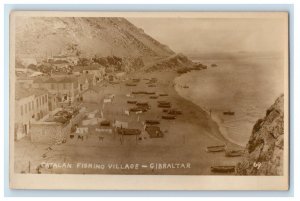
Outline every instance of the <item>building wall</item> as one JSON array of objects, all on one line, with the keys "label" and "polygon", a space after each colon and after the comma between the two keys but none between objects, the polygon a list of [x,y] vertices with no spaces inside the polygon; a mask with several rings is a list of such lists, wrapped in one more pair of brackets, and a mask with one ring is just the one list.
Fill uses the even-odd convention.
[{"label": "building wall", "polygon": [[78,87],[78,83],[73,82],[71,83],[35,83],[34,86],[36,88],[44,88],[48,90],[48,92],[54,95],[55,93],[58,97],[63,98],[66,94],[67,98],[67,101],[71,100],[69,101],[73,102],[76,99],[79,93]]},{"label": "building wall", "polygon": [[37,143],[53,144],[57,142],[60,142],[65,139],[67,140],[69,135],[71,131],[71,127],[75,124],[77,124],[85,117],[85,113],[80,113],[71,119],[69,123],[64,125],[59,123],[51,122],[36,122],[32,124],[31,129],[31,141]]},{"label": "building wall", "polygon": [[82,94],[83,100],[83,102],[94,103],[99,103],[101,99],[101,95],[92,90],[88,90],[86,91]]},{"label": "building wall", "polygon": [[38,120],[42,118],[46,115],[47,115],[49,111],[48,98],[48,94],[42,94],[42,95],[35,97],[35,108],[34,110],[35,114],[34,116],[35,120]]},{"label": "building wall", "polygon": [[36,97],[34,95],[22,98],[23,99],[17,100],[16,99],[15,112],[15,140],[18,140],[30,134],[31,132],[31,127],[32,123],[40,119],[44,116],[48,114],[49,111],[48,106],[48,97],[47,93],[46,93]]},{"label": "building wall", "polygon": [[57,123],[48,123],[42,122],[44,123],[36,123],[32,124],[31,131],[31,141],[34,142],[42,143],[53,144],[64,139],[67,135],[69,132],[71,128],[71,124],[64,125]]},{"label": "building wall", "polygon": [[32,103],[34,106],[34,96],[28,96],[30,97],[26,97],[19,100],[16,100],[15,105],[15,140],[18,140],[26,136],[27,135],[29,135],[30,127],[30,123],[34,120],[33,115],[34,117],[34,111],[32,108]]}]

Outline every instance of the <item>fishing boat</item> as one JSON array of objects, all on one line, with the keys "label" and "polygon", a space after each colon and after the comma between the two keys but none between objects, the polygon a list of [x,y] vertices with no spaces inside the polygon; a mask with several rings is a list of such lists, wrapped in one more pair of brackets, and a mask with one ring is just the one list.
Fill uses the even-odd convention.
[{"label": "fishing boat", "polygon": [[163,114],[162,119],[172,120],[176,119],[176,116],[174,115],[164,115]]},{"label": "fishing boat", "polygon": [[211,172],[220,173],[231,173],[235,172],[235,166],[211,166]]},{"label": "fishing boat", "polygon": [[148,107],[146,108],[150,107],[148,103],[149,102],[137,102],[136,105],[142,107]]},{"label": "fishing boat", "polygon": [[139,135],[141,134],[141,130],[137,129],[122,128],[118,128],[117,130],[118,134],[127,135]]},{"label": "fishing boat", "polygon": [[137,84],[130,83],[126,83],[126,86],[137,86]]},{"label": "fishing boat", "polygon": [[130,100],[132,101],[128,100],[127,103],[130,104],[136,104],[138,102],[136,101]]},{"label": "fishing boat", "polygon": [[100,126],[110,126],[110,121],[106,120],[100,122]]},{"label": "fishing boat", "polygon": [[244,154],[244,150],[226,150],[225,155],[227,157],[235,157],[242,156]]},{"label": "fishing boat", "polygon": [[133,78],[132,81],[135,82],[140,82],[140,79]]},{"label": "fishing boat", "polygon": [[217,64],[211,64],[211,67],[217,67]]},{"label": "fishing boat", "polygon": [[174,109],[173,109],[169,111],[168,114],[173,115],[180,115],[183,113],[181,111]]},{"label": "fishing boat", "polygon": [[223,145],[218,145],[216,146],[208,146],[206,149],[207,152],[220,152],[225,151],[225,147],[227,146]]},{"label": "fishing boat", "polygon": [[128,111],[133,112],[146,112],[147,110],[147,108],[143,107],[133,107],[135,108],[130,108],[130,110]]},{"label": "fishing boat", "polygon": [[161,108],[171,108],[171,105],[169,104],[158,104],[158,107]]},{"label": "fishing boat", "polygon": [[151,96],[148,98],[153,99],[157,99],[159,97],[157,96]]},{"label": "fishing boat", "polygon": [[168,96],[168,94],[164,93],[160,93],[159,96]]},{"label": "fishing boat", "polygon": [[236,113],[231,111],[227,111],[222,113],[224,114],[222,115],[234,115]]},{"label": "fishing boat", "polygon": [[189,86],[185,85],[184,84],[183,88],[189,88]]},{"label": "fishing boat", "polygon": [[160,121],[156,120],[145,120],[145,124],[155,125],[156,124],[160,124]]},{"label": "fishing boat", "polygon": [[146,129],[145,129],[148,134],[149,134],[150,138],[162,138],[164,135],[162,131],[161,132],[160,127],[156,126],[147,126]]}]

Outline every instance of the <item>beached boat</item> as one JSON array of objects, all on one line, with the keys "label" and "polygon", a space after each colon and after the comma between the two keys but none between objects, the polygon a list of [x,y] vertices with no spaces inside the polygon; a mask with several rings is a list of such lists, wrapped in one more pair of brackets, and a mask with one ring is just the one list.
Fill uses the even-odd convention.
[{"label": "beached boat", "polygon": [[156,93],[154,92],[140,91],[134,91],[130,93],[135,94],[137,95],[138,94],[153,95]]},{"label": "beached boat", "polygon": [[117,128],[117,130],[118,134],[123,135],[139,135],[141,134],[141,130],[137,129],[120,128]]},{"label": "beached boat", "polygon": [[174,115],[164,115],[163,114],[162,119],[172,120],[176,119],[176,116]]},{"label": "beached boat", "polygon": [[174,109],[172,109],[168,111],[168,114],[173,115],[180,115],[183,113],[181,111]]},{"label": "beached boat", "polygon": [[222,115],[234,115],[236,113],[231,111],[227,111],[222,113],[224,114]]},{"label": "beached boat", "polygon": [[190,87],[186,85],[184,86],[182,87],[184,88],[188,88]]},{"label": "beached boat", "polygon": [[217,64],[211,64],[211,67],[217,67]]},{"label": "beached boat", "polygon": [[159,97],[157,96],[151,96],[148,98],[153,99],[157,99]]},{"label": "beached boat", "polygon": [[140,82],[140,79],[134,79],[136,78],[132,79],[133,82]]},{"label": "beached boat", "polygon": [[137,86],[137,84],[130,83],[126,83],[126,86]]},{"label": "beached boat", "polygon": [[166,93],[160,93],[159,96],[168,96],[168,94]]},{"label": "beached boat", "polygon": [[148,134],[149,134],[150,138],[162,138],[164,135],[162,131],[161,132],[160,127],[156,126],[147,126],[146,129],[145,129]]},{"label": "beached boat", "polygon": [[220,173],[231,173],[235,172],[235,166],[211,166],[211,172]]},{"label": "beached boat", "polygon": [[130,108],[129,111],[132,112],[145,112],[148,110],[144,107],[133,107],[135,108]]},{"label": "beached boat", "polygon": [[130,100],[132,101],[128,100],[127,103],[130,104],[136,104],[138,102],[136,101]]},{"label": "beached boat", "polygon": [[227,146],[223,145],[218,145],[216,146],[208,146],[206,149],[207,152],[220,152],[225,151],[225,147]]},{"label": "beached boat", "polygon": [[148,87],[155,87],[157,86],[153,84],[149,84],[151,85],[148,85]]},{"label": "beached boat", "polygon": [[149,107],[149,106],[148,102],[137,102],[136,105],[138,106],[145,107]]},{"label": "beached boat", "polygon": [[170,102],[166,101],[158,100],[157,103],[162,104],[170,104]]},{"label": "beached boat", "polygon": [[160,124],[160,121],[156,120],[145,120],[145,124],[155,125],[156,124]]},{"label": "beached boat", "polygon": [[110,121],[106,120],[100,122],[100,126],[110,126]]},{"label": "beached boat", "polygon": [[161,108],[171,108],[171,105],[169,104],[158,104],[158,107]]},{"label": "beached boat", "polygon": [[225,152],[225,156],[228,157],[238,157],[243,155],[244,154],[244,150],[226,150]]}]

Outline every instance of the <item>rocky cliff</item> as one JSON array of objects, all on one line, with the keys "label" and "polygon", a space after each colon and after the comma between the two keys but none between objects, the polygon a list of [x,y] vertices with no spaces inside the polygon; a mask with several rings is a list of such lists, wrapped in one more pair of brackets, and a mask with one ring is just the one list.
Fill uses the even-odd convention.
[{"label": "rocky cliff", "polygon": [[247,143],[245,158],[241,162],[237,164],[237,174],[242,175],[283,175],[283,161],[284,139],[284,97],[282,94],[266,112],[266,116],[262,119],[259,119],[254,126],[248,144]]},{"label": "rocky cliff", "polygon": [[160,43],[148,35],[141,29],[135,26],[124,18],[108,17],[51,17],[16,17],[16,58],[32,58],[49,57],[53,55],[72,55],[82,57],[90,57],[96,55],[102,57],[110,56],[125,57],[131,57],[142,58],[145,62],[169,57],[175,53],[165,45]]},{"label": "rocky cliff", "polygon": [[147,72],[160,71],[176,70],[180,69],[189,68],[193,67],[194,63],[187,57],[184,55],[180,53],[179,54],[175,54],[169,57],[159,60],[150,63],[143,68],[143,70]]}]

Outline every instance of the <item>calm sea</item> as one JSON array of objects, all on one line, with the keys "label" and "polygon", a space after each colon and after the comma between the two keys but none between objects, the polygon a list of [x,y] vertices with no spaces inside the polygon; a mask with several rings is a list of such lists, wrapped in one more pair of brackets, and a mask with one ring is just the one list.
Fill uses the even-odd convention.
[{"label": "calm sea", "polygon": [[[249,139],[254,124],[259,118],[263,118],[267,109],[273,104],[275,100],[284,90],[284,75],[283,60],[279,58],[273,57],[258,58],[250,57],[252,58],[234,59],[210,60],[197,60],[209,66],[207,70],[195,71],[183,75],[175,79],[177,92],[182,96],[198,105],[207,111],[212,111],[212,117],[218,124],[223,135],[231,141],[240,145],[245,146]],[[233,111],[235,114],[231,116],[222,114],[227,111]],[[213,63],[219,65],[216,67],[209,67]],[[186,84],[190,88],[183,88]]]}]

